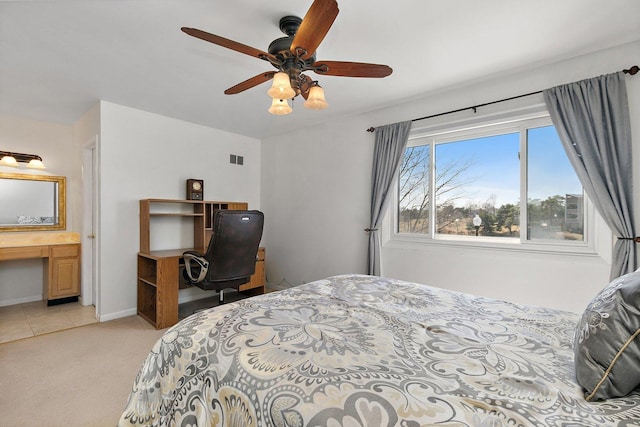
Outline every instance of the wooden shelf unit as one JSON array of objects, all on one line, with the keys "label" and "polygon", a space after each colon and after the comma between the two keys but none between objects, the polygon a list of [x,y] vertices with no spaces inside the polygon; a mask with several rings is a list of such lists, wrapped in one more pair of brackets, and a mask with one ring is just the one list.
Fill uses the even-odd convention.
[{"label": "wooden shelf unit", "polygon": [[[142,199],[140,203],[140,251],[138,255],[137,300],[137,313],[159,329],[171,326],[178,322],[178,293],[180,288],[186,287],[181,276],[181,270],[184,266],[182,253],[188,250],[205,251],[212,234],[213,218],[216,211],[221,209],[248,210],[247,202],[229,202],[162,199]],[[193,218],[193,239],[195,248],[186,248],[151,251],[151,224],[156,217]],[[266,283],[265,268],[265,248],[259,248],[256,260],[256,270],[248,283],[240,286],[239,291],[251,296],[264,293]]]},{"label": "wooden shelf unit", "polygon": [[151,250],[151,229],[152,219],[162,217],[189,218],[193,218],[193,231],[194,241],[193,246],[196,248],[206,248],[211,237],[212,231],[213,217],[216,211],[221,209],[242,210],[248,209],[248,204],[243,202],[202,201],[188,200],[161,199],[144,199],[140,201],[140,252],[148,254]]},{"label": "wooden shelf unit", "polygon": [[178,264],[182,253],[181,249],[169,254],[160,253],[156,255],[139,253],[138,258],[137,308],[138,314],[159,329],[171,326],[178,322],[178,290],[179,271]]}]

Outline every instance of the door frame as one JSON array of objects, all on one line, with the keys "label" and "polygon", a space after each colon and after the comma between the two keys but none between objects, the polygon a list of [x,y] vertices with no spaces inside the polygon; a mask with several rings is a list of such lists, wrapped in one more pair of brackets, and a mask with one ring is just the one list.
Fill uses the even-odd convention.
[{"label": "door frame", "polygon": [[82,154],[83,218],[82,225],[82,281],[81,300],[83,306],[94,304],[96,308],[96,318],[99,319],[100,307],[100,293],[99,272],[100,268],[99,245],[99,206],[100,195],[99,188],[99,135],[95,134],[83,147]]}]

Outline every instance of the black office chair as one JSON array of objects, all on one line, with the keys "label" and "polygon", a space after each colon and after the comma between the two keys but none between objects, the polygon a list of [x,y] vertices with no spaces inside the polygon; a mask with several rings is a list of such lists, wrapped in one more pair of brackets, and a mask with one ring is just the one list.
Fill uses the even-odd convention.
[{"label": "black office chair", "polygon": [[264,216],[262,212],[255,210],[244,211],[232,210],[220,210],[215,212],[213,227],[213,233],[205,255],[195,251],[187,251],[182,254],[186,265],[183,274],[188,282],[205,290],[212,290],[219,291],[219,298],[221,305],[224,300],[223,289],[236,288],[250,281],[250,277],[255,271],[256,257],[263,230]]}]

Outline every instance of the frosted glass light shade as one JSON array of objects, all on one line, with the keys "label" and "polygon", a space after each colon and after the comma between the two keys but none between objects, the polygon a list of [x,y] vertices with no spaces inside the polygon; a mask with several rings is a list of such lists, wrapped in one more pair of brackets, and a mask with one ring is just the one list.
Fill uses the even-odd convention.
[{"label": "frosted glass light shade", "polygon": [[325,99],[324,95],[324,91],[322,87],[318,85],[315,85],[310,88],[308,97],[304,104],[305,107],[310,109],[317,110],[321,110],[327,108],[328,104]]},{"label": "frosted glass light shade", "polygon": [[273,75],[273,82],[271,87],[268,91],[268,95],[273,99],[284,100],[294,98],[296,94],[291,85],[289,75],[283,72],[279,72]]},{"label": "frosted glass light shade", "polygon": [[277,99],[273,98],[271,106],[269,109],[269,113],[276,115],[285,115],[291,113],[293,109],[289,105],[287,101],[283,99]]},{"label": "frosted glass light shade", "polygon": [[17,161],[14,156],[6,155],[0,159],[0,165],[15,167],[19,166],[18,165]]},{"label": "frosted glass light shade", "polygon": [[36,169],[46,169],[42,161],[38,159],[31,159],[27,165],[27,168]]}]

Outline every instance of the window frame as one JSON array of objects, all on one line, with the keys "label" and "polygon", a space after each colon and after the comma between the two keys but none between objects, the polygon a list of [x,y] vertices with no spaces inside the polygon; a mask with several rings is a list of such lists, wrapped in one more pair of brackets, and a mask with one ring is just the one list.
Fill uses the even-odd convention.
[{"label": "window frame", "polygon": [[[593,205],[584,191],[584,216],[583,241],[545,240],[527,240],[526,230],[518,238],[508,239],[502,237],[449,235],[436,233],[433,209],[435,205],[435,193],[430,191],[429,234],[398,233],[399,205],[399,171],[393,183],[392,199],[387,211],[383,237],[385,245],[403,248],[438,245],[485,248],[501,250],[562,254],[593,255],[598,253],[598,235],[603,235],[600,231],[602,221],[596,213]],[[411,130],[407,147],[422,145],[422,141],[429,140],[430,182],[433,186],[434,174],[434,157],[436,144],[459,141],[517,131],[520,136],[519,146],[520,156],[520,200],[528,201],[527,194],[528,158],[527,160],[526,129],[553,125],[544,104],[536,104],[511,111],[501,111],[483,115],[475,115],[467,119],[447,121],[425,126],[416,125]],[[520,224],[527,224],[528,204],[520,202]],[[607,240],[613,235],[604,235]]]}]

